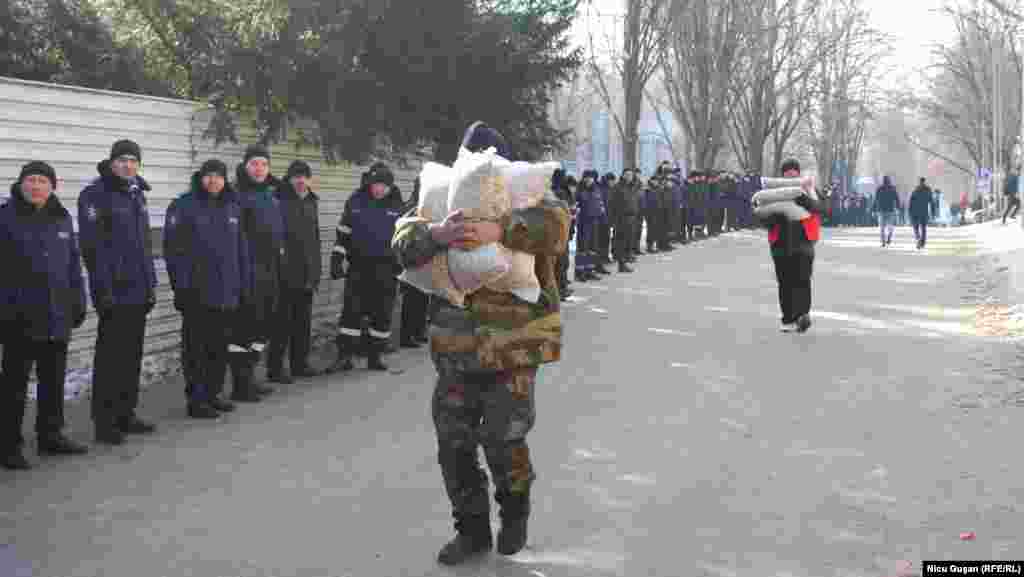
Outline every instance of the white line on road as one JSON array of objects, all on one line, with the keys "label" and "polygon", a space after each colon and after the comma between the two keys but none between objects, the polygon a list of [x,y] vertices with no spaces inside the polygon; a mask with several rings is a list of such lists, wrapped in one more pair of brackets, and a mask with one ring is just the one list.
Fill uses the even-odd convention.
[{"label": "white line on road", "polygon": [[706,311],[713,312],[729,312],[730,310],[729,308],[725,307],[714,306],[710,306],[708,307],[704,307],[705,312]]},{"label": "white line on road", "polygon": [[689,363],[685,363],[673,362],[671,365],[672,368],[690,368],[694,366],[693,364]]},{"label": "white line on road", "polygon": [[591,307],[589,311],[602,314],[607,314],[609,311],[605,309],[595,307]]},{"label": "white line on road", "polygon": [[658,334],[674,335],[678,336],[695,337],[696,333],[691,332],[679,331],[671,329],[649,328],[648,331]]}]

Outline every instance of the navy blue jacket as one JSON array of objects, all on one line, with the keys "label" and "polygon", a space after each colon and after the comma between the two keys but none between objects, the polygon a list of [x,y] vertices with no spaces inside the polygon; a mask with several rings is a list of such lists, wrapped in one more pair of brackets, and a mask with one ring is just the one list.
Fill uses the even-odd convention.
[{"label": "navy blue jacket", "polygon": [[153,261],[152,238],[145,194],[151,187],[139,176],[125,182],[110,171],[110,161],[102,161],[97,167],[100,175],[81,192],[78,201],[78,220],[81,249],[88,270],[91,295],[96,308],[103,308],[104,303],[112,305],[142,305],[154,298],[157,281]]},{"label": "navy blue jacket", "polygon": [[391,248],[391,240],[394,235],[396,222],[401,217],[404,204],[398,187],[392,186],[391,190],[386,196],[379,200],[372,199],[366,187],[358,189],[346,200],[341,218],[337,230],[335,246],[332,252],[343,254],[353,263],[361,259],[394,259],[394,254]]},{"label": "navy blue jacket", "polygon": [[305,197],[300,197],[289,182],[284,182],[276,193],[280,203],[285,226],[285,251],[287,258],[282,267],[282,287],[292,290],[317,290],[322,274],[321,239],[319,221],[319,197],[310,189]]},{"label": "navy blue jacket", "polygon": [[0,209],[0,262],[4,262],[4,274],[0,286],[0,316],[6,335],[44,341],[68,341],[76,319],[85,315],[86,299],[79,250],[74,232],[72,217],[54,194],[39,211],[21,197],[19,187],[16,182],[11,188],[11,197]]},{"label": "navy blue jacket", "polygon": [[886,181],[882,186],[877,189],[875,197],[875,210],[881,213],[889,213],[897,211],[901,209],[899,197],[895,188],[886,177]]},{"label": "navy blue jacket", "polygon": [[600,221],[605,214],[605,208],[602,196],[596,184],[592,184],[590,188],[586,188],[581,184],[577,192],[578,220],[591,223]]},{"label": "navy blue jacket", "polygon": [[211,309],[229,310],[238,308],[252,290],[251,258],[248,251],[249,246],[243,226],[242,210],[235,192],[228,186],[216,199],[203,189],[197,172],[193,177],[191,191],[181,195],[171,203],[167,210],[164,233],[164,253],[172,288],[179,295],[185,295],[190,302]]},{"label": "navy blue jacket", "polygon": [[236,182],[234,188],[242,208],[243,224],[247,239],[253,278],[253,287],[252,298],[258,301],[276,298],[280,291],[282,267],[286,258],[285,226],[280,202],[275,195],[282,182],[270,175],[265,182],[260,184],[254,183],[249,177],[243,164],[236,168]]},{"label": "navy blue jacket", "polygon": [[928,220],[931,215],[932,204],[933,198],[932,189],[926,185],[916,187],[912,193],[909,202],[909,213],[912,218],[923,220]]}]

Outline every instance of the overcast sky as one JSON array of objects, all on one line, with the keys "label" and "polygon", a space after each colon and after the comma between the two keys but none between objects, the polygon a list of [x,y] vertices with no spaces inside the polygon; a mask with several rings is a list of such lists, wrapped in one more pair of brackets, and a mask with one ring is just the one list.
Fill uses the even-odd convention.
[{"label": "overcast sky", "polygon": [[[938,12],[942,5],[957,0],[861,0],[868,10],[875,26],[892,38],[894,49],[891,64],[902,71],[893,78],[886,79],[886,83],[912,82],[916,71],[928,65],[930,61],[930,47],[932,43],[949,41],[953,34],[953,28],[948,18]],[[594,10],[605,15],[622,15],[625,11],[625,0],[590,0]],[[574,36],[580,45],[587,45],[587,26],[597,22],[587,22],[583,14],[575,29]],[[605,18],[606,23],[612,20]]]}]

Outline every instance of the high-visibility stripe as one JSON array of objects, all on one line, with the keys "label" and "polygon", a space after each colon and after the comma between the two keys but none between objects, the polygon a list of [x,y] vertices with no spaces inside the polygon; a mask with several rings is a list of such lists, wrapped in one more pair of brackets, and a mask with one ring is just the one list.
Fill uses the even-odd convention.
[{"label": "high-visibility stripe", "polygon": [[241,346],[234,344],[230,344],[228,348],[228,353],[247,353],[251,351]]},{"label": "high-visibility stripe", "polygon": [[257,342],[253,343],[250,347],[253,351],[258,353],[262,352],[265,348],[265,344]]},{"label": "high-visibility stripe", "polygon": [[335,245],[332,250],[332,253],[347,254],[346,250],[343,246],[339,245]]},{"label": "high-visibility stripe", "polygon": [[337,227],[337,231],[343,234],[351,234],[352,232],[352,228],[346,225],[340,225]]},{"label": "high-visibility stripe", "polygon": [[345,336],[360,337],[362,333],[359,329],[354,329],[342,327],[338,330],[340,334]]},{"label": "high-visibility stripe", "polygon": [[377,331],[371,328],[370,327],[369,332],[370,336],[375,338],[382,339],[388,339],[392,336],[390,331],[387,332]]}]

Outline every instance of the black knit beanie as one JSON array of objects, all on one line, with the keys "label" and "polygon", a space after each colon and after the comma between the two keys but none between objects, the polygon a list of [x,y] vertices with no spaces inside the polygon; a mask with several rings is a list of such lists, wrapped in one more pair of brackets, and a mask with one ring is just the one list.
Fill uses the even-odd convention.
[{"label": "black knit beanie", "polygon": [[110,156],[111,161],[124,156],[130,156],[141,162],[142,158],[140,146],[132,140],[119,140],[112,145]]},{"label": "black knit beanie", "polygon": [[288,167],[286,175],[286,179],[290,180],[294,176],[302,175],[312,179],[312,171],[310,166],[305,162],[301,160],[294,160]]},{"label": "black knit beanie", "polygon": [[199,171],[200,178],[211,174],[215,174],[227,179],[227,168],[226,164],[219,160],[215,159],[209,159],[203,163]]},{"label": "black knit beanie", "polygon": [[799,172],[801,171],[800,163],[795,159],[787,159],[782,165],[780,170],[783,174],[790,170],[795,170]]},{"label": "black knit beanie", "polygon": [[57,179],[55,171],[50,165],[42,161],[32,161],[22,166],[18,180],[19,186],[28,175],[41,175],[47,177],[50,181],[53,189],[57,189]]},{"label": "black knit beanie", "polygon": [[382,183],[390,187],[394,184],[394,176],[389,167],[380,161],[371,166],[369,170],[366,174],[366,184]]},{"label": "black knit beanie", "polygon": [[254,158],[264,158],[269,162],[270,158],[270,154],[267,148],[260,144],[251,144],[246,149],[243,158],[243,165],[248,164],[249,161]]}]

